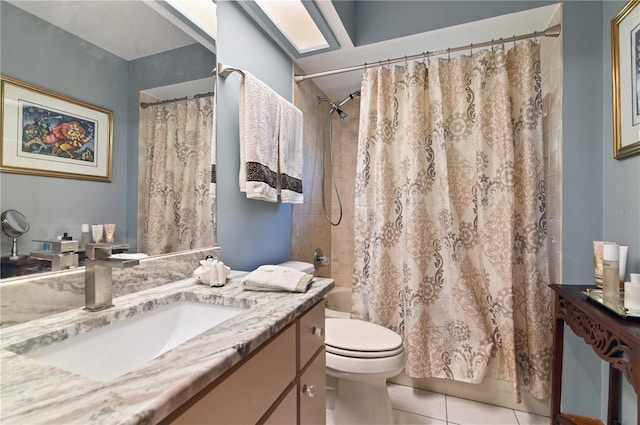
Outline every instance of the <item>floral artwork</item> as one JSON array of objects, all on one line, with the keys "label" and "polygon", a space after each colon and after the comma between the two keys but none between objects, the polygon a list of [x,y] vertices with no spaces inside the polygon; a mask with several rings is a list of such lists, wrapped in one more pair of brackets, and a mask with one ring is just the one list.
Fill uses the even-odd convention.
[{"label": "floral artwork", "polygon": [[91,162],[94,161],[95,132],[96,122],[35,105],[22,105],[22,152],[53,156]]},{"label": "floral artwork", "polygon": [[51,177],[110,182],[112,177],[112,158],[113,112],[96,105],[4,76],[0,76],[1,97],[0,106],[0,141],[0,172]]}]

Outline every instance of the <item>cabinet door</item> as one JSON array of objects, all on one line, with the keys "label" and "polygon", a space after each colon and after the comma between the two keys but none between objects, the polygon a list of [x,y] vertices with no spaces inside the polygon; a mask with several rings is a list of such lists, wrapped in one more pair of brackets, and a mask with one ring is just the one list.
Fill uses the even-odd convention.
[{"label": "cabinet door", "polygon": [[299,402],[300,424],[305,425],[326,424],[326,390],[325,363],[326,363],[324,346],[316,354],[312,361],[300,377],[299,388]]},{"label": "cabinet door", "polygon": [[266,412],[295,378],[296,374],[295,366],[296,354],[296,326],[291,326],[269,343],[208,393],[203,396],[173,421],[173,424],[205,424],[244,425],[257,423]]},{"label": "cabinet door", "polygon": [[294,385],[286,396],[278,406],[262,425],[296,425],[297,421],[297,386]]},{"label": "cabinet door", "polygon": [[299,327],[300,359],[299,368],[302,370],[319,348],[324,347],[325,323],[324,302],[321,301],[304,314],[299,320]]}]

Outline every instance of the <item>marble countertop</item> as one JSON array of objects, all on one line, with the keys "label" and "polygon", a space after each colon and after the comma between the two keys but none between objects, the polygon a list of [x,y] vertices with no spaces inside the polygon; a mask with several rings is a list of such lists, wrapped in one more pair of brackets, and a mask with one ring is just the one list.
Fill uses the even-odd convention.
[{"label": "marble countertop", "polygon": [[[239,284],[244,272],[233,272],[223,288],[213,288],[195,283],[195,278],[190,278],[114,299],[115,306],[107,310],[93,313],[77,309],[2,329],[0,341],[0,424],[153,424],[157,423],[294,320],[323,297],[335,285],[331,279],[316,278],[307,293],[257,292],[242,290]],[[245,311],[148,362],[143,366],[108,382],[101,382],[54,367],[20,354],[53,342],[60,341],[105,325],[178,300],[189,300],[245,308]]]}]

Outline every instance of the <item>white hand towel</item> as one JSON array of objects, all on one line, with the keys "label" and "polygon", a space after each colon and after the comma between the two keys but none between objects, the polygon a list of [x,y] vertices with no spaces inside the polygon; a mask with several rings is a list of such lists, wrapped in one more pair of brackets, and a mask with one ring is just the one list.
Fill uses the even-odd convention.
[{"label": "white hand towel", "polygon": [[272,265],[265,265],[259,267],[255,270],[243,278],[241,282],[243,289],[257,291],[277,291],[300,292],[306,292],[311,283],[312,275],[287,267]]},{"label": "white hand towel", "polygon": [[279,158],[279,186],[282,203],[303,204],[303,199],[302,179],[303,177],[303,114],[299,109],[285,99],[281,99],[280,104]]},{"label": "white hand towel", "polygon": [[243,71],[244,75],[241,82],[239,113],[240,141],[240,171],[239,180],[240,190],[246,193],[247,198],[262,200],[270,202],[277,202],[278,143],[280,119],[280,96],[269,87],[247,71]]}]

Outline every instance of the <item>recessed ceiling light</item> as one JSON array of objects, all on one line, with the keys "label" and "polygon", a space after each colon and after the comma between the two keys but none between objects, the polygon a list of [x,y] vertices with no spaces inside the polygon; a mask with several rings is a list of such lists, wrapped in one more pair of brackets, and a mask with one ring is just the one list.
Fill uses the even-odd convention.
[{"label": "recessed ceiling light", "polygon": [[172,7],[188,19],[214,39],[217,39],[217,31],[216,4],[211,0],[166,0]]},{"label": "recessed ceiling light", "polygon": [[330,47],[329,44],[303,4],[300,0],[255,0],[255,2],[300,54]]}]

